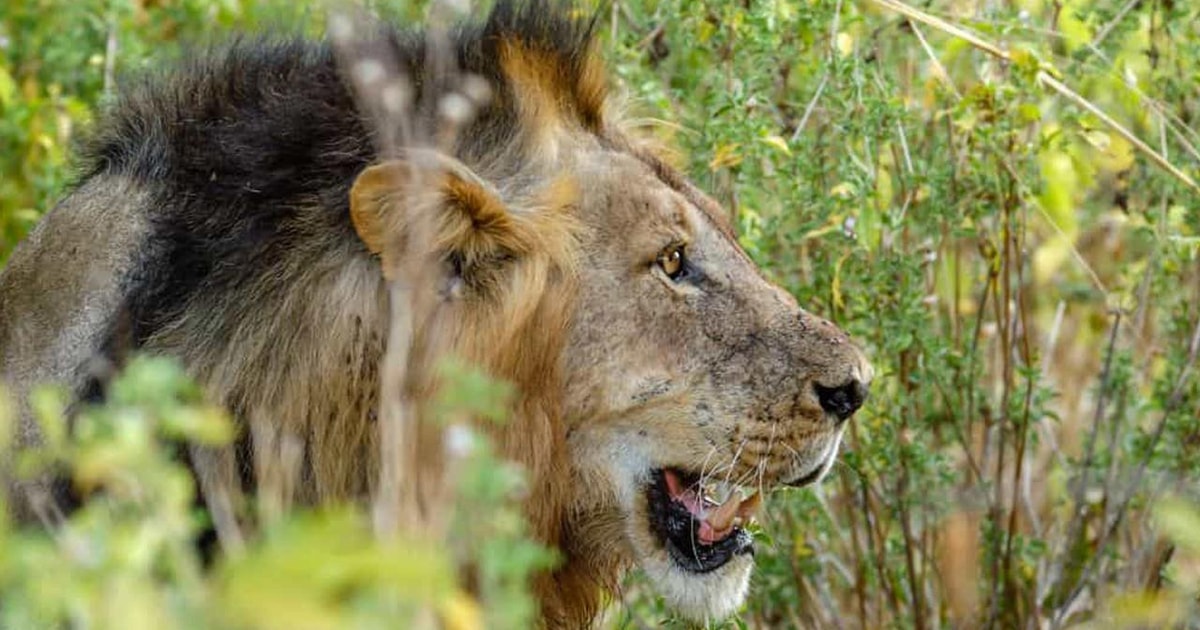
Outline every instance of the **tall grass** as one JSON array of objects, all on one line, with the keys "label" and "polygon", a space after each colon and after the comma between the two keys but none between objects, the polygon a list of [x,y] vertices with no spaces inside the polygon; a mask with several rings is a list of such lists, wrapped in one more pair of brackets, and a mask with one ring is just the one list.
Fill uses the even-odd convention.
[{"label": "tall grass", "polygon": [[[1200,197],[1197,193],[1198,8],[1170,2],[937,2],[914,6],[882,0],[871,2],[617,3],[612,10],[613,51],[636,100],[664,122],[659,131],[683,148],[689,170],[731,210],[748,251],[807,306],[853,331],[871,352],[879,374],[868,407],[853,424],[841,469],[819,489],[776,498],[768,505],[754,590],[742,623],[759,626],[1059,628],[1080,624],[1196,625],[1196,582],[1179,576],[1196,562],[1157,526],[1165,497],[1200,497],[1200,383],[1194,367],[1200,338]],[[665,613],[637,598],[644,591],[633,581],[628,627],[653,626]]]},{"label": "tall grass", "polygon": [[[838,321],[868,349],[878,370],[872,397],[851,425],[845,453],[831,478],[814,490],[776,492],[764,512],[751,600],[733,625],[757,627],[1063,628],[1200,626],[1200,382],[1195,364],[1200,346],[1200,154],[1200,6],[1178,0],[937,0],[919,5],[889,0],[614,0],[604,10],[605,47],[634,115],[677,151],[679,164],[728,209],[747,251],[807,308]],[[65,146],[120,71],[160,61],[164,42],[294,20],[321,31],[323,12],[274,2],[39,2],[0,7],[0,239],[0,257],[54,199],[65,180]],[[635,574],[606,624],[634,628],[676,624]],[[263,587],[287,553],[272,555],[267,541],[243,556],[247,593]],[[298,525],[302,530],[283,549],[316,548],[365,524]],[[396,614],[404,604],[370,590],[337,614]],[[444,621],[483,615],[451,587],[432,598]],[[487,612],[511,600],[518,610],[487,619],[524,619],[520,593],[499,588]],[[485,485],[455,500],[503,502],[509,491]],[[209,584],[205,601],[236,617],[238,606]],[[539,562],[530,556],[497,560],[520,576]],[[380,4],[379,10],[413,16],[418,8]],[[519,530],[479,534],[511,541]]]}]

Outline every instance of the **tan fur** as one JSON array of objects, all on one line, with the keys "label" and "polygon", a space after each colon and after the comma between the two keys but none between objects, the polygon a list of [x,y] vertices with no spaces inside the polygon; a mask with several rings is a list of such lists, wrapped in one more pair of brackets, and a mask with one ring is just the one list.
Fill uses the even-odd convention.
[{"label": "tan fur", "polygon": [[[622,133],[620,121],[606,120],[604,76],[598,58],[590,56],[582,76],[567,76],[562,61],[527,41],[504,42],[501,63],[520,111],[521,137],[468,165],[440,152],[410,153],[363,170],[351,192],[351,220],[367,251],[312,246],[322,254],[286,260],[253,285],[197,300],[185,315],[147,341],[146,350],[178,355],[212,395],[235,411],[258,435],[294,435],[309,453],[297,499],[309,502],[368,497],[377,481],[379,450],[376,416],[380,389],[413,384],[379,382],[391,317],[388,286],[420,244],[438,267],[437,304],[414,327],[432,346],[416,349],[418,359],[450,353],[480,366],[517,388],[512,421],[491,431],[501,454],[525,464],[532,488],[526,511],[536,537],[561,549],[565,563],[535,583],[546,626],[579,627],[589,624],[626,569],[640,565],[684,615],[702,621],[727,615],[744,597],[751,559],[742,555],[710,574],[689,574],[672,565],[664,546],[649,530],[645,488],[652,470],[671,467],[764,489],[830,468],[843,426],[821,409],[813,387],[871,380],[871,366],[835,326],[801,310],[791,296],[767,282],[739,246],[723,210],[679,174]],[[13,326],[18,306],[1,306],[0,350],[41,348],[55,342],[54,330],[24,333]],[[237,473],[230,452],[196,453],[198,472],[207,485],[230,483]],[[655,263],[667,248],[683,246],[694,274],[685,281],[670,280]],[[9,304],[37,305],[36,313],[49,313],[66,292],[39,299],[18,286]],[[5,377],[65,376],[21,367],[24,359],[5,357]],[[11,270],[0,280],[8,285],[37,286]],[[114,261],[105,268],[115,274],[126,262]]]},{"label": "tan fur", "polygon": [[552,54],[539,50],[522,40],[501,41],[501,66],[518,94],[519,108],[523,122],[531,133],[538,135],[552,133],[558,125],[577,123],[593,133],[601,130],[607,92],[606,77],[603,65],[595,50],[597,44],[593,41],[578,76],[569,75],[565,70],[566,66]]},{"label": "tan fur", "polygon": [[[63,202],[56,211],[42,220],[21,245],[21,255],[14,255],[0,275],[0,378],[9,388],[19,409],[15,448],[38,443],[40,434],[30,415],[27,394],[38,384],[59,383],[78,388],[90,371],[107,369],[90,361],[90,349],[99,343],[104,321],[120,301],[120,279],[135,266],[136,252],[146,231],[146,221],[139,210],[151,193],[124,179],[114,178],[86,183],[75,196]],[[19,517],[27,517],[31,508],[27,500],[45,501],[41,480],[30,483],[27,492],[14,492],[14,510]]]}]

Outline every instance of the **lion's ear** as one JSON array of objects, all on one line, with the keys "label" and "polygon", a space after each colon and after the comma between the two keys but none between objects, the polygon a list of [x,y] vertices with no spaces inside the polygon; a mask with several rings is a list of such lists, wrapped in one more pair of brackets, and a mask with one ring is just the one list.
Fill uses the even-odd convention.
[{"label": "lion's ear", "polygon": [[387,239],[388,227],[386,208],[390,203],[389,199],[396,191],[404,189],[402,182],[407,177],[393,162],[368,167],[356,179],[350,191],[350,219],[359,237],[370,252],[377,255],[383,256]]},{"label": "lion's ear", "polygon": [[441,155],[421,155],[386,162],[368,167],[357,178],[350,192],[350,217],[355,230],[368,250],[380,256],[385,276],[392,277],[400,249],[408,235],[410,214],[415,208],[437,206],[432,227],[435,247],[444,252],[453,252],[469,259],[493,251],[503,246],[514,226],[505,206],[493,189],[461,163]]}]

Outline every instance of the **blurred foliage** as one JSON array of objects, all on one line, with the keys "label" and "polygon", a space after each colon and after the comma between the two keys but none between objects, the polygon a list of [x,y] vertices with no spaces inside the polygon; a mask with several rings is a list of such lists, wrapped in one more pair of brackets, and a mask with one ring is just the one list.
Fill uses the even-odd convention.
[{"label": "blurred foliage", "polygon": [[[733,626],[884,627],[1199,627],[1197,568],[1200,564],[1200,382],[1195,364],[1200,299],[1200,198],[1088,108],[1047,88],[1038,73],[1058,78],[1192,179],[1200,178],[1200,5],[1182,0],[932,0],[919,8],[1008,51],[1011,62],[997,58],[940,28],[906,18],[873,0],[613,0],[601,20],[606,50],[632,111],[681,156],[676,162],[728,208],[747,251],[806,307],[838,321],[868,347],[878,369],[872,399],[855,420],[838,473],[815,490],[775,494],[766,508],[751,599]],[[0,612],[9,628],[33,619],[115,621],[135,625],[279,624],[303,614],[333,624],[368,625],[420,602],[463,626],[518,627],[530,612],[519,579],[546,557],[519,544],[520,518],[486,523],[469,518],[475,547],[448,552],[378,543],[350,508],[282,520],[206,579],[183,544],[197,526],[183,472],[155,445],[178,439],[221,439],[214,412],[190,407],[182,384],[142,382],[133,374],[135,396],[94,415],[95,434],[55,440],[40,462],[72,462],[81,483],[105,487],[104,501],[84,509],[56,539],[5,529],[0,542]],[[70,180],[68,146],[122,74],[169,63],[181,42],[205,40],[231,30],[284,26],[321,32],[321,10],[281,0],[27,0],[0,6],[0,261]],[[502,505],[518,486],[518,472],[488,458],[484,445],[459,482],[461,501]],[[611,623],[634,628],[676,624],[635,575]],[[445,573],[468,558],[491,558],[498,582],[482,606],[457,592]],[[405,19],[420,16],[422,3],[394,1],[376,8]],[[143,419],[117,431],[110,419],[131,414]],[[37,406],[54,418],[56,398],[46,394]],[[123,467],[136,471],[136,492],[123,485]]]},{"label": "blurred foliage", "polygon": [[[192,475],[177,455],[182,445],[220,445],[233,438],[233,425],[223,411],[205,404],[178,364],[166,358],[135,358],[111,385],[107,402],[74,415],[71,432],[64,431],[64,393],[53,389],[38,390],[32,400],[45,440],[43,447],[16,454],[17,468],[26,479],[48,471],[66,476],[86,502],[48,534],[42,529],[15,529],[0,501],[0,628],[84,627],[133,629],[190,628],[390,628],[397,619],[419,620],[424,614],[453,630],[529,627],[537,610],[528,592],[528,575],[553,565],[554,554],[530,541],[516,502],[524,486],[519,469],[492,456],[485,440],[460,425],[458,452],[463,455],[454,504],[459,507],[447,537],[456,543],[378,537],[362,507],[327,506],[317,510],[296,510],[281,518],[248,519],[261,525],[248,542],[224,546],[226,553],[207,571],[195,541],[209,521],[198,504]],[[493,401],[489,414],[497,418],[495,402],[505,395],[477,372],[460,366],[444,370],[444,392],[439,405],[447,415],[480,413],[481,401]],[[458,585],[463,571],[472,571],[479,596],[468,596]],[[11,435],[11,412],[0,408],[0,435]],[[0,460],[9,461],[14,455],[0,444]],[[56,522],[62,515],[46,514],[42,517]]]}]

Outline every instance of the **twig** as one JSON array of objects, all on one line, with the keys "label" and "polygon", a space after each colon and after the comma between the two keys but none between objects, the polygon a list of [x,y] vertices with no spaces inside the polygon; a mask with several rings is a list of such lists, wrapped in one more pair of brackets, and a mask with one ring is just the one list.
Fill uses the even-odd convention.
[{"label": "twig", "polygon": [[794,142],[798,139],[800,134],[805,127],[827,83],[829,74],[823,75],[814,95],[807,105],[801,118],[796,127],[790,140]]},{"label": "twig", "polygon": [[1200,187],[1186,174],[1173,165],[1167,158],[1160,154],[1098,107],[1068,87],[1060,81],[1044,71],[1038,71],[1037,79],[1061,95],[1094,115],[1147,156],[1153,162],[1173,176],[1178,179],[1195,193],[1200,193]]},{"label": "twig", "polygon": [[1128,0],[1111,20],[1098,32],[1090,43],[1088,47],[1094,50],[1098,50],[1098,48],[1119,23],[1123,21],[1130,11],[1143,1],[1141,0]]},{"label": "twig", "polygon": [[[1061,300],[1057,304],[1053,323],[1047,335],[1040,373],[1044,376],[1049,370],[1051,358],[1056,350],[1058,339],[1065,316],[1066,305],[1065,301]],[[1048,417],[1044,415],[1039,418],[1039,424],[1042,429],[1041,434],[1059,466],[1065,468],[1066,462]]]},{"label": "twig", "polygon": [[954,96],[956,101],[962,99],[961,94],[951,80],[949,74],[934,52],[918,26],[912,19],[908,19],[907,21],[914,34],[917,38],[932,63],[937,70],[936,75],[939,80],[950,89]]},{"label": "twig", "polygon": [[1064,600],[1055,615],[1051,627],[1056,628],[1061,626],[1062,618],[1097,570],[1103,550],[1122,522],[1129,505],[1135,495],[1149,464],[1151,458],[1164,433],[1168,421],[1182,402],[1184,389],[1200,348],[1200,320],[1198,320],[1189,345],[1188,356],[1182,368],[1145,451],[1135,471],[1121,504],[1114,512],[1113,518],[1108,522],[1095,546],[1096,552],[1089,560],[1071,592]]},{"label": "twig", "polygon": [[117,26],[116,13],[114,9],[109,15],[105,51],[103,83],[102,94],[107,99],[111,96],[115,88],[115,79],[114,81],[116,57],[118,49]]},{"label": "twig", "polygon": [[[1115,346],[1121,321],[1121,314],[1118,310],[1115,315],[1106,349],[1104,366],[1100,377],[1099,392],[1092,424],[1084,450],[1080,476],[1075,485],[1072,498],[1074,509],[1064,540],[1063,554],[1069,554],[1074,545],[1074,541],[1081,535],[1086,508],[1084,504],[1086,499],[1086,489],[1088,484],[1095,451],[1096,438],[1099,432],[1099,425],[1104,415],[1113,358],[1115,354]],[[1053,577],[1052,582],[1057,582],[1061,571]],[[1056,617],[1052,627],[1056,627],[1060,620]],[[1068,559],[1062,559],[1061,567]],[[1065,610],[1067,606],[1062,606],[1060,612]]]},{"label": "twig", "polygon": [[[1200,186],[1185,173],[1172,164],[1168,160],[1099,108],[1044,70],[1039,70],[1036,75],[1037,82],[1049,88],[1073,103],[1089,112],[1146,156],[1155,164],[1177,179],[1194,192],[1200,193]],[[1012,62],[1012,57],[1008,52],[965,29],[926,12],[895,0],[872,0],[877,4],[901,14],[912,20],[916,20],[952,36],[965,40],[971,45],[1000,59]]]}]

